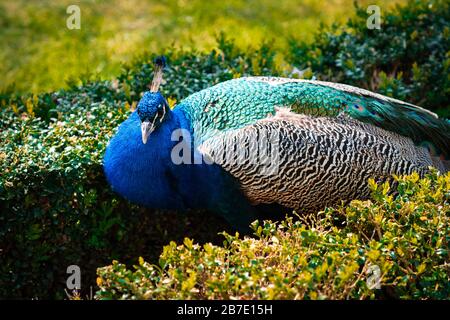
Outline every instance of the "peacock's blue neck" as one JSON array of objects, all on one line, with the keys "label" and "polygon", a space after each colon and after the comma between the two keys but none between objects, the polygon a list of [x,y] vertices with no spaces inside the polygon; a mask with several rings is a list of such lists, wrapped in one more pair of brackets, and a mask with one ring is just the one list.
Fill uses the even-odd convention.
[{"label": "peacock's blue neck", "polygon": [[163,122],[161,126],[150,135],[147,144],[143,144],[141,138],[140,120],[136,112],[121,124],[116,134],[110,142],[107,148],[104,159],[104,168],[106,176],[113,189],[131,201],[151,208],[174,209],[203,208],[209,202],[218,205],[224,189],[231,188],[234,182],[217,165],[199,164],[176,164],[172,161],[171,154],[173,147],[180,141],[172,141],[171,137],[174,130],[181,129],[191,132],[189,121],[178,107],[170,113],[170,117]]}]

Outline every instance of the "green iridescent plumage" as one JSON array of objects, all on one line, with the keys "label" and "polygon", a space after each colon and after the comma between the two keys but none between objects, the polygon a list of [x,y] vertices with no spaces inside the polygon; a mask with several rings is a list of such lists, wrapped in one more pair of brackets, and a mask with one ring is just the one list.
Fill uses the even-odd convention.
[{"label": "green iridescent plumage", "polygon": [[193,128],[200,143],[212,136],[218,131],[238,129],[275,114],[275,107],[289,107],[296,113],[318,116],[329,116],[333,117],[343,112],[360,121],[374,125],[410,138],[417,144],[426,142],[432,145],[444,158],[449,159],[450,141],[450,127],[449,123],[440,119],[434,114],[422,108],[397,100],[354,87],[339,84],[316,81],[301,80],[266,77],[253,77],[231,80],[193,94],[184,100],[179,106],[190,119]]}]

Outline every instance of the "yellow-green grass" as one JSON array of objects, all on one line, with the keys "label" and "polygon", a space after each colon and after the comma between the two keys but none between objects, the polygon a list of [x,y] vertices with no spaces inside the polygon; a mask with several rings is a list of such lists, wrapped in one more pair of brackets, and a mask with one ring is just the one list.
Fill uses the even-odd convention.
[{"label": "yellow-green grass", "polygon": [[[154,1],[132,0],[128,1],[112,0],[108,1],[98,0],[49,0],[39,1],[17,0],[0,0],[0,73],[2,77],[0,84],[0,92],[6,90],[20,93],[49,91],[65,87],[68,79],[77,79],[86,74],[93,74],[107,80],[118,74],[121,64],[146,51],[156,52],[168,46],[173,46],[202,50],[211,49],[215,44],[215,37],[221,31],[235,39],[237,44],[244,47],[258,44],[262,41],[275,40],[274,45],[282,51],[289,36],[308,41],[318,29],[321,23],[341,22],[346,20],[354,13],[352,0],[334,0],[328,1],[300,0],[233,0],[229,1],[179,0]],[[65,11],[70,4],[77,4],[81,10],[81,30],[69,30],[66,26],[66,19],[70,16]],[[376,0],[378,1],[359,1],[359,5],[378,4],[382,11],[401,1]]]}]

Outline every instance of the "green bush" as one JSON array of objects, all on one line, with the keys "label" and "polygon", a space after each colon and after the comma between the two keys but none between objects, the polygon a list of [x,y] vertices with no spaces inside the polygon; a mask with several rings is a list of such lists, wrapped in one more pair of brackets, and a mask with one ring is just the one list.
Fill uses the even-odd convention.
[{"label": "green bush", "polygon": [[321,29],[311,44],[299,42],[294,39],[290,41],[291,50],[289,60],[300,69],[309,70],[305,75],[314,76],[320,79],[354,85],[420,105],[436,112],[442,116],[450,117],[450,2],[445,0],[428,1],[410,0],[407,6],[402,6],[391,12],[385,12],[381,6],[381,29],[368,29],[365,24],[369,15],[365,8],[357,8],[357,15],[344,26],[338,25]]},{"label": "green bush", "polygon": [[[4,96],[0,98],[0,260],[0,297],[16,297],[63,298],[67,265],[78,264],[82,271],[82,287],[89,293],[89,286],[95,284],[96,268],[118,258],[128,261],[146,251],[148,259],[156,259],[163,246],[171,240],[183,238],[187,233],[209,241],[218,238],[217,233],[228,226],[223,220],[205,212],[193,212],[187,215],[155,212],[131,205],[112,192],[103,176],[102,157],[106,146],[115,129],[129,114],[152,78],[151,62],[155,55],[147,54],[126,68],[116,81],[85,80],[79,87],[75,82],[69,89],[51,93],[18,97]],[[172,103],[191,93],[221,81],[245,74],[276,74],[273,58],[274,54],[267,45],[247,52],[239,50],[222,36],[218,40],[218,49],[207,53],[177,51],[169,49],[165,52],[170,66],[166,72],[163,92]],[[218,230],[210,229],[205,225],[216,225]]]},{"label": "green bush", "polygon": [[[139,257],[139,264],[132,270],[114,260],[112,265],[98,269],[97,285],[101,288],[96,297],[103,299],[361,299],[387,297],[409,299],[450,299],[450,268],[449,264],[450,216],[450,173],[443,176],[435,172],[421,179],[415,174],[403,177],[396,177],[397,193],[395,197],[389,194],[389,182],[379,185],[370,180],[372,199],[367,201],[353,201],[349,205],[323,211],[319,216],[294,222],[292,216],[281,222],[264,221],[261,226],[257,220],[252,225],[256,238],[242,238],[224,233],[225,239],[223,246],[218,246],[207,243],[202,246],[185,237],[182,246],[172,242],[164,248],[157,265],[149,264]],[[375,289],[377,270],[379,270],[380,290]]]},{"label": "green bush", "polygon": [[[129,264],[142,254],[147,261],[156,262],[164,245],[172,241],[180,241],[185,237],[194,237],[197,241],[220,243],[217,232],[230,228],[223,220],[207,212],[191,212],[185,215],[177,213],[148,210],[130,204],[112,192],[103,177],[102,156],[108,141],[119,124],[128,116],[152,77],[151,63],[155,54],[145,54],[126,67],[116,81],[87,80],[71,82],[69,89],[37,95],[14,96],[9,94],[0,96],[0,298],[65,298],[66,267],[76,263],[82,270],[82,293],[88,293],[90,285],[95,286],[96,268],[108,264],[113,258]],[[221,36],[216,49],[209,52],[182,51],[171,48],[162,53],[167,56],[169,65],[162,89],[163,93],[172,104],[191,93],[221,81],[244,75],[287,75],[293,67],[286,65],[281,68],[275,63],[275,54],[270,43],[248,50],[239,49],[230,41]],[[319,74],[322,63],[324,70],[331,70],[329,61],[313,60],[323,36],[319,35],[309,51],[305,44],[293,47],[291,56],[298,67],[301,63],[300,54],[310,61]],[[432,86],[432,82],[423,82],[434,92],[431,101],[448,98],[448,83],[441,79]],[[429,65],[420,63],[416,66],[427,74],[432,69]],[[337,49],[330,52],[326,59],[339,58],[341,53]],[[410,62],[400,60],[399,70],[409,70]],[[443,22],[437,18],[431,31],[438,30]],[[431,27],[417,23],[419,34]],[[427,269],[433,262],[438,266],[440,260],[427,263]],[[315,235],[315,230],[304,230]],[[421,7],[413,3],[410,8]]]}]

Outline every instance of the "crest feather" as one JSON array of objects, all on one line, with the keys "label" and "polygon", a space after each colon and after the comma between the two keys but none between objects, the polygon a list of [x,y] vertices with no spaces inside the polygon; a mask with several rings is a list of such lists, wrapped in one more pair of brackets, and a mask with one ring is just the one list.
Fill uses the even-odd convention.
[{"label": "crest feather", "polygon": [[161,56],[154,59],[154,76],[152,82],[150,86],[150,91],[153,92],[158,92],[161,83],[163,78],[163,70],[166,65],[166,60],[164,56]]}]

